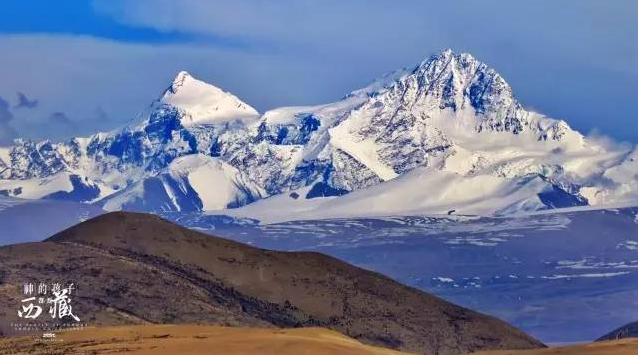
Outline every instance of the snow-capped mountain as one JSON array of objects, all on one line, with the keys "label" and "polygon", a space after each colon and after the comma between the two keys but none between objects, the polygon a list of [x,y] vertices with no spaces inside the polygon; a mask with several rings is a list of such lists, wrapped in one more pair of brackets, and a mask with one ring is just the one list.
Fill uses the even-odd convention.
[{"label": "snow-capped mountain", "polygon": [[180,72],[168,89],[130,124],[121,129],[63,143],[17,141],[14,147],[0,149],[0,194],[19,197],[68,199],[100,204],[109,209],[128,209],[150,211],[215,211],[248,205],[228,213],[278,219],[277,214],[295,218],[375,214],[438,213],[505,214],[581,205],[638,204],[638,151],[613,147],[585,137],[563,122],[526,109],[517,101],[508,83],[494,70],[467,54],[446,50],[411,68],[397,71],[333,103],[318,106],[278,108],[261,114],[232,94]]}]

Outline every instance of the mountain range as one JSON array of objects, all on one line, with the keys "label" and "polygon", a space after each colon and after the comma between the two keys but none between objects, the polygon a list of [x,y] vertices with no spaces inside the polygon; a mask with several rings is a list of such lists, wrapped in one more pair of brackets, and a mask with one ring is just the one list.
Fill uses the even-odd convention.
[{"label": "mountain range", "polygon": [[320,218],[369,215],[452,214],[506,215],[577,206],[638,205],[638,152],[636,148],[581,135],[564,122],[527,109],[515,97],[509,84],[493,69],[468,54],[445,50],[413,67],[391,73],[331,104],[276,108],[262,114],[233,95],[181,71],[161,96],[123,128],[58,143],[17,140],[13,146],[0,149],[0,194],[11,197],[67,200],[95,204],[107,210],[162,211],[216,211],[267,220]]}]

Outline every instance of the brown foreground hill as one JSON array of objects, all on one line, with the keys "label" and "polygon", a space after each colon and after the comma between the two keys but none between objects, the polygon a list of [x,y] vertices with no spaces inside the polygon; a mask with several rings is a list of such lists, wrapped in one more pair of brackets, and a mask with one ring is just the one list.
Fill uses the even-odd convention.
[{"label": "brown foreground hill", "polygon": [[405,351],[433,354],[458,354],[487,349],[523,349],[543,347],[541,343],[502,321],[455,305],[413,288],[405,286],[377,273],[361,269],[325,255],[309,252],[280,252],[265,250],[189,230],[152,215],[131,213],[110,213],[79,224],[42,242],[0,247],[0,331],[10,335],[12,324],[20,321],[16,312],[22,298],[21,287],[25,282],[73,282],[76,286],[73,303],[75,313],[91,325],[157,324],[190,323],[217,325],[263,327],[326,327],[368,344]]}]

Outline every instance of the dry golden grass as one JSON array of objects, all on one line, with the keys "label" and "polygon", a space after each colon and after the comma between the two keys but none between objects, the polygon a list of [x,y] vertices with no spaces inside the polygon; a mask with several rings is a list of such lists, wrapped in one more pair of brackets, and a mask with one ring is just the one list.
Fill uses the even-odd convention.
[{"label": "dry golden grass", "polygon": [[474,355],[638,355],[638,338],[628,338],[619,340],[591,343],[580,345],[576,345],[561,347],[554,347],[543,349],[512,351],[490,351],[474,353]]},{"label": "dry golden grass", "polygon": [[334,331],[318,328],[278,329],[183,325],[146,325],[136,326],[103,327],[57,333],[58,341],[52,342],[41,342],[31,337],[20,337],[0,339],[0,354],[95,354],[125,354],[129,355],[166,354],[195,355],[205,354],[242,355],[254,354],[265,355],[395,355],[406,354],[390,350],[364,345],[357,341]]},{"label": "dry golden grass", "polygon": [[[198,355],[204,354],[221,355],[399,355],[406,353],[365,345],[340,333],[321,328],[276,329],[186,325],[137,325],[131,326],[103,327],[57,333],[57,340],[52,342],[44,342],[34,337],[13,337],[0,339],[0,355],[15,355],[104,354],[116,354],[139,355],[163,354]],[[629,355],[638,354],[638,338],[570,346],[530,350],[477,352],[473,355]]]}]

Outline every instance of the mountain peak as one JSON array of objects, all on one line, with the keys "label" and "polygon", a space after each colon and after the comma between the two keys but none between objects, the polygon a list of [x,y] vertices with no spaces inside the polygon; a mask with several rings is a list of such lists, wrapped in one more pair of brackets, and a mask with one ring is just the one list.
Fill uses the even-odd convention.
[{"label": "mountain peak", "polygon": [[442,50],[436,55],[440,56],[445,57],[450,57],[455,55],[454,51],[450,48],[447,48]]},{"label": "mountain peak", "polygon": [[176,76],[171,85],[164,93],[159,101],[162,104],[169,105],[178,108],[186,114],[182,120],[182,124],[207,124],[220,123],[239,120],[252,119],[259,115],[257,111],[234,95],[206,82],[197,79],[192,76],[186,71],[180,71]]},{"label": "mountain peak", "polygon": [[479,63],[474,57],[467,53],[455,53],[451,48],[446,48],[432,55],[422,62],[415,66],[403,68],[387,74],[382,77],[376,78],[365,87],[353,91],[345,97],[357,96],[362,94],[369,95],[373,95],[382,92],[413,74],[423,73],[430,68],[436,68],[445,69],[450,62],[454,59],[458,61]]},{"label": "mountain peak", "polygon": [[173,81],[171,87],[170,85],[169,89],[171,92],[176,93],[179,88],[183,86],[185,81],[188,79],[195,79],[186,71],[180,71],[176,76]]},{"label": "mountain peak", "polygon": [[186,71],[183,70],[179,72],[178,73],[175,78],[175,80],[181,80],[186,77],[190,77],[191,75]]},{"label": "mountain peak", "polygon": [[485,65],[470,54],[466,52],[454,52],[451,48],[446,48],[432,55],[422,62],[417,66],[417,70],[439,63],[444,66],[452,62],[456,62],[465,63],[465,65],[474,64],[477,66],[482,65],[486,67]]}]

